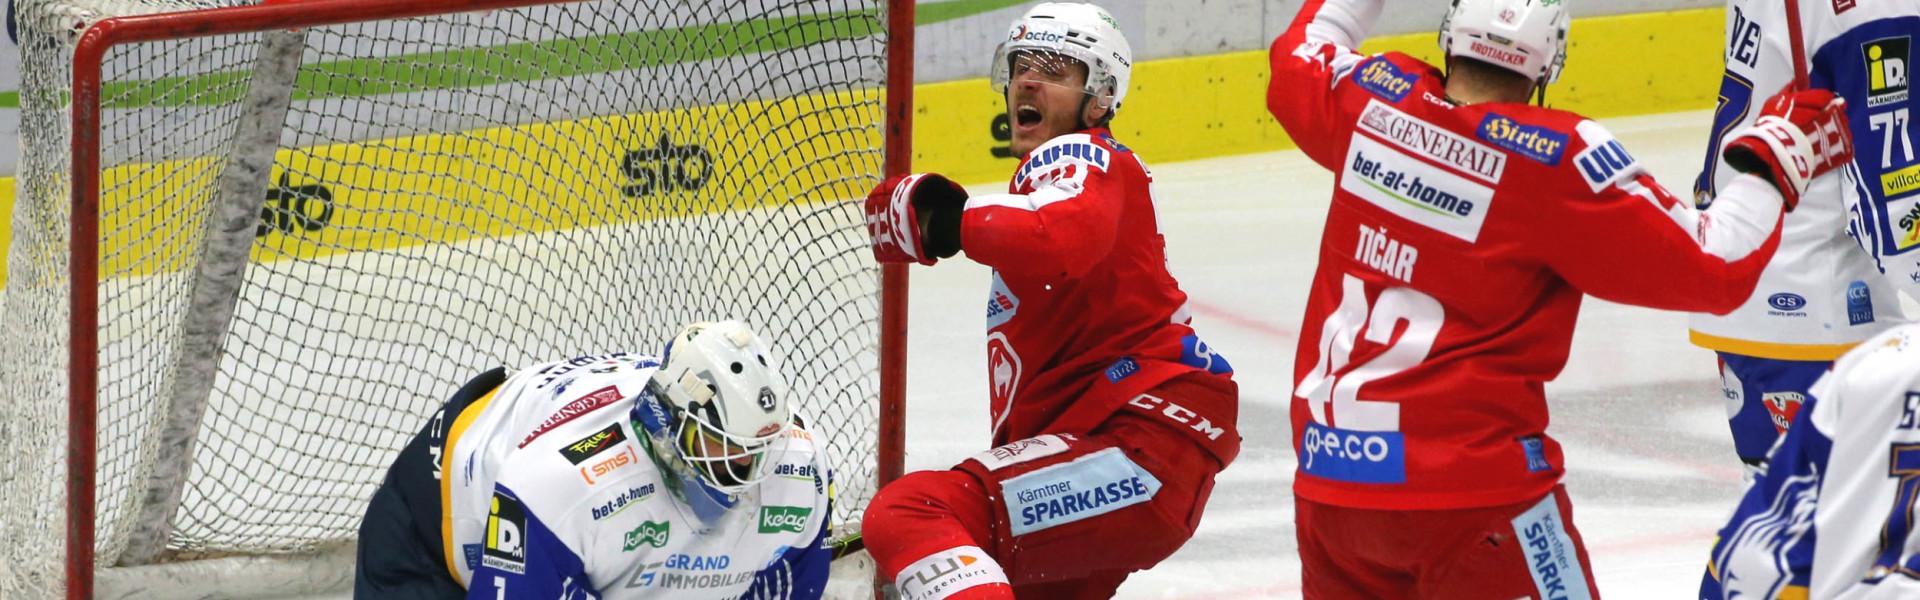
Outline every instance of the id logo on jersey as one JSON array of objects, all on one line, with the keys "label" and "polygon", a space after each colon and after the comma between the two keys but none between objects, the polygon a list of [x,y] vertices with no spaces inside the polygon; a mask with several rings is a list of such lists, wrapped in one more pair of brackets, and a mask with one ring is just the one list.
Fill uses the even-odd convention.
[{"label": "id logo on jersey", "polygon": [[1420,78],[1416,75],[1409,75],[1384,58],[1374,58],[1353,73],[1352,80],[1363,89],[1377,96],[1395,103],[1402,101]]},{"label": "id logo on jersey", "polygon": [[1402,483],[1406,482],[1404,440],[1403,433],[1391,431],[1350,431],[1308,422],[1305,427],[1298,450],[1303,473],[1332,480],[1359,483]]},{"label": "id logo on jersey", "polygon": [[516,574],[525,574],[525,534],[527,522],[524,509],[516,498],[497,491],[493,495],[487,519],[481,565]]},{"label": "id logo on jersey", "polygon": [[1153,475],[1133,462],[1118,448],[1108,448],[1065,463],[1046,467],[1006,480],[1002,486],[1013,535],[1020,535],[1089,518],[1149,501],[1162,485]]},{"label": "id logo on jersey", "polygon": [[1870,41],[1862,46],[1868,82],[1867,104],[1870,108],[1906,101],[1909,97],[1907,72],[1910,46],[1910,36],[1899,36]]}]

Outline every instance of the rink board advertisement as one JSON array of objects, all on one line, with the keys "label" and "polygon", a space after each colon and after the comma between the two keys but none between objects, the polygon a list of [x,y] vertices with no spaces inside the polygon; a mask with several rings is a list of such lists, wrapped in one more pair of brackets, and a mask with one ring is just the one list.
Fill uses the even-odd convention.
[{"label": "rink board advertisement", "polygon": [[[716,188],[760,195],[753,202],[784,202],[861,196],[863,183],[840,177],[833,186],[803,190],[758,184],[767,169],[804,168],[846,174],[851,159],[825,146],[834,136],[816,137],[806,150],[775,156],[729,140],[750,140],[769,132],[754,129],[752,111],[804,101],[847,109],[854,99],[802,96],[777,102],[721,89],[699,98],[667,99],[639,114],[597,114],[594,106],[566,106],[567,88],[641,80],[688,69],[737,70],[799,67],[761,64],[778,49],[742,45],[737,53],[675,64],[635,60],[636,68],[624,72],[506,71],[496,80],[414,79],[447,82],[448,89],[344,87],[324,74],[352,74],[358,69],[461,60],[459,49],[399,61],[369,60],[304,65],[290,120],[345,113],[377,115],[323,132],[325,140],[284,140],[272,186],[266,192],[261,251],[302,256],[487,236],[494,222],[542,222],[539,209],[482,210],[449,220],[381,223],[399,231],[376,235],[352,224],[369,209],[424,193],[480,208],[506,202],[503,192],[456,184],[486,172],[513,173],[534,190],[582,189],[563,202],[618,213],[630,192],[661,193],[680,182],[700,183],[702,176],[741,183]],[[1106,2],[1133,42],[1137,61],[1128,101],[1114,124],[1115,136],[1153,163],[1292,147],[1264,107],[1268,70],[1265,48],[1298,8],[1276,0],[1215,3],[1133,1]],[[986,62],[1011,21],[1032,4],[995,0],[956,0],[920,3],[913,168],[972,184],[1004,180],[1014,167],[1003,102],[983,78],[949,79],[984,74]],[[1582,18],[1567,73],[1549,96],[1553,105],[1599,116],[1709,108],[1720,63],[1720,9]],[[1419,31],[1375,38],[1362,51],[1403,51],[1432,61],[1438,53],[1430,30],[1444,8],[1389,14],[1377,32]],[[108,155],[105,188],[170,173],[166,186],[206,185],[204,162],[185,155],[140,163]],[[779,46],[872,44],[880,37],[865,14],[798,16],[787,21],[826,20],[835,24],[798,23],[807,33],[773,42]],[[538,122],[504,124],[448,122],[445,107],[508,91],[534,99]],[[845,121],[821,121],[782,133],[800,140],[819,132],[860,137],[848,147],[873,148],[879,130],[847,130],[841,123],[873,122],[879,115],[845,115]],[[17,136],[17,61],[0,68],[0,132]],[[713,36],[743,28],[722,14],[669,33]],[[695,189],[688,210],[723,210],[741,204]],[[1628,2],[1591,10],[1617,12],[1702,5],[1691,2]],[[142,202],[198,202],[205,193],[176,188]],[[649,160],[701,155],[699,168],[679,164],[686,178],[671,176],[676,165],[645,165]],[[158,113],[124,108],[110,111],[126,122],[158,122]],[[10,178],[0,181],[0,220],[11,215],[14,189]],[[0,174],[11,174],[18,144],[0,144]],[[234,76],[213,71],[175,78],[174,88],[201,79]],[[382,41],[344,41],[380,56]],[[795,25],[787,22],[744,26],[748,32]],[[414,138],[399,134],[428,128],[446,133]],[[879,79],[880,64],[850,67]],[[631,171],[665,168],[643,181]],[[634,214],[607,218],[612,222],[657,216]],[[108,193],[104,205],[134,201]],[[534,40],[528,44],[569,44],[569,40]],[[634,40],[668,33],[631,32]],[[3,52],[18,54],[10,35]],[[169,269],[155,264],[132,272]],[[0,226],[0,244],[11,233]]]},{"label": "rink board advertisement", "polygon": [[[360,251],[548,231],[563,226],[591,226],[704,214],[775,204],[840,199],[862,195],[874,182],[861,176],[879,165],[880,128],[844,125],[878,120],[873,94],[837,94],[723,106],[321,146],[280,151],[252,254],[255,261],[318,257]],[[102,172],[103,272],[129,277],[181,269],[197,256],[169,246],[173,237],[152,236],[150,232],[175,230],[179,215],[204,214],[215,166],[209,159],[115,166]],[[432,198],[433,213],[419,211],[421,198]],[[759,143],[768,139],[786,139],[787,143]]]}]

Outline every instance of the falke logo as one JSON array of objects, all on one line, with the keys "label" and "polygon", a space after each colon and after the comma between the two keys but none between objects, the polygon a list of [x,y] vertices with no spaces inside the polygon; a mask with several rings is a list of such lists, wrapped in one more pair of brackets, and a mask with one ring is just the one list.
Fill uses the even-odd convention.
[{"label": "falke logo", "polygon": [[607,427],[562,448],[560,452],[571,464],[578,465],[600,453],[625,441],[626,438],[618,423]]}]

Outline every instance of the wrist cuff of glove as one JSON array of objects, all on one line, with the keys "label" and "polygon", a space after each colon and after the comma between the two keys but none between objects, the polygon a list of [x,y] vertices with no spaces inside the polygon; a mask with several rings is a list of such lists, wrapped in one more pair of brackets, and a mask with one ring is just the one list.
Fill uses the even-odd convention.
[{"label": "wrist cuff of glove", "polygon": [[930,257],[937,259],[951,258],[961,250],[961,224],[964,210],[957,208],[928,208],[929,221],[923,235],[923,247]]}]

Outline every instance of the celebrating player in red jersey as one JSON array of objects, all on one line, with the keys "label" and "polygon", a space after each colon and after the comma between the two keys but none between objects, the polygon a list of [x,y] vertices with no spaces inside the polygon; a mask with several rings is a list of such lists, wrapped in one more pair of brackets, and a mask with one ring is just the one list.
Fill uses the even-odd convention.
[{"label": "celebrating player in red jersey", "polygon": [[1583,292],[1613,301],[1667,309],[1725,313],[1747,299],[1778,242],[1778,223],[1811,177],[1846,160],[1843,104],[1823,90],[1783,93],[1767,104],[1763,118],[1728,143],[1729,162],[1743,172],[1705,212],[1665,191],[1604,127],[1575,114],[1526,104],[1561,70],[1569,19],[1564,2],[1545,0],[1456,0],[1440,30],[1447,72],[1398,53],[1364,56],[1354,51],[1381,10],[1381,0],[1311,0],[1271,50],[1270,110],[1309,157],[1338,175],[1297,355],[1292,421],[1299,466],[1295,484],[1297,528],[1306,598],[1592,598],[1597,596],[1564,488],[1561,449],[1545,432],[1548,418],[1543,386],[1563,368]]},{"label": "celebrating player in red jersey", "polygon": [[1127,92],[1132,53],[1112,17],[1096,6],[1081,4],[1040,4],[1016,22],[994,60],[993,84],[1004,92],[1013,132],[1012,149],[1024,157],[1006,193],[973,197],[940,175],[919,174],[887,180],[870,195],[866,210],[878,260],[930,264],[964,250],[969,258],[995,268],[986,308],[994,448],[947,471],[913,473],[883,488],[863,519],[866,545],[905,600],[996,598],[1066,599],[1110,597],[1129,573],[1158,563],[1191,537],[1216,474],[1238,454],[1237,391],[1225,359],[1213,355],[1190,328],[1186,298],[1168,271],[1145,164],[1105,129]]}]

